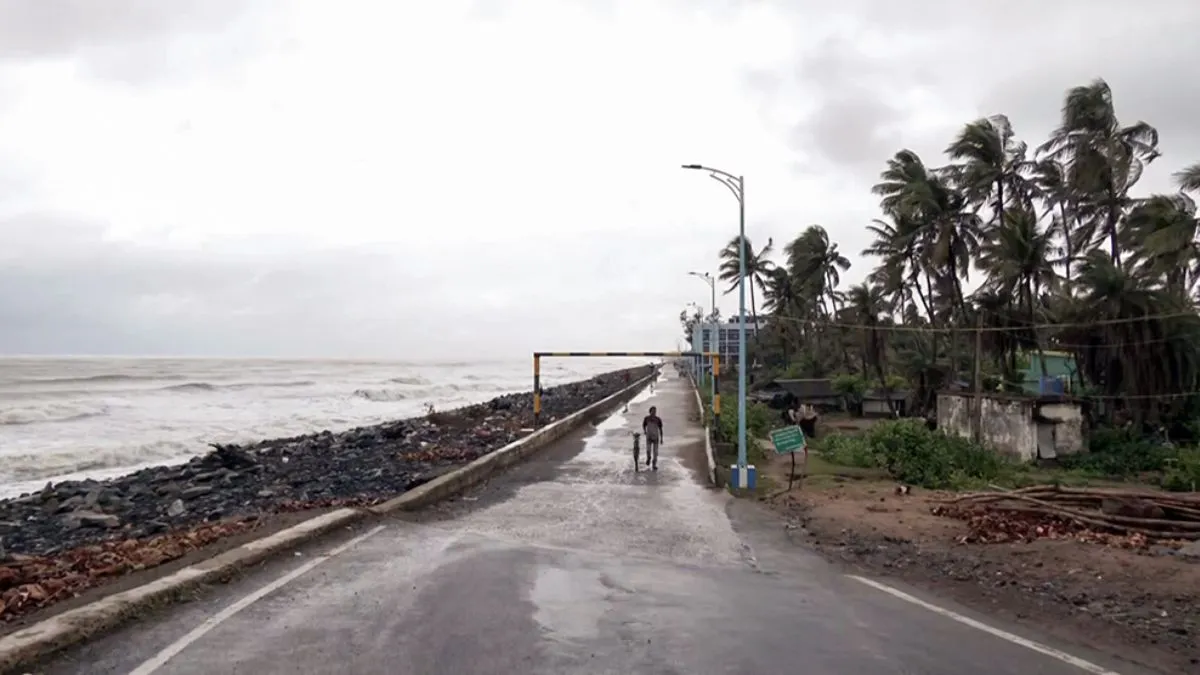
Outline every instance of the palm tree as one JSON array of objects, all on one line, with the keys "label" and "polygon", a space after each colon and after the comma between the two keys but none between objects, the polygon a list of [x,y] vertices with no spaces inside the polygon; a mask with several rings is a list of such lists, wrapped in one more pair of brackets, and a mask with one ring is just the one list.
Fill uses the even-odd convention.
[{"label": "palm tree", "polygon": [[[968,275],[972,256],[977,248],[981,226],[979,216],[968,209],[969,199],[966,194],[956,191],[950,179],[957,174],[928,169],[917,154],[908,150],[902,150],[889,160],[887,167],[881,174],[881,181],[872,190],[881,197],[883,212],[915,222],[913,235],[919,248],[918,263],[926,269],[926,289],[931,321],[949,326],[950,368],[951,380],[955,379],[958,369],[956,329],[966,310],[962,286]],[[934,302],[935,297],[946,298],[949,309],[941,322],[938,315],[939,306]]]},{"label": "palm tree", "polygon": [[[757,334],[758,328],[755,288],[765,292],[768,276],[775,265],[770,258],[773,248],[773,241],[769,239],[764,247],[756,252],[748,236],[745,240],[745,268],[751,307],[751,315],[754,319],[754,333]],[[735,236],[720,252],[719,279],[730,284],[724,292],[726,295],[736,289],[741,279],[739,251],[740,236]]]},{"label": "palm tree", "polygon": [[996,225],[1005,222],[1005,210],[1011,201],[1019,201],[1021,206],[1031,206],[1025,173],[1032,167],[1026,158],[1027,145],[1016,140],[1011,124],[1004,114],[969,122],[945,151],[950,158],[961,164],[953,165],[954,180],[970,204],[977,207],[988,205],[992,215],[991,224]]},{"label": "palm tree", "polygon": [[824,316],[831,317],[838,311],[839,296],[835,288],[840,282],[840,273],[849,269],[851,265],[850,261],[838,251],[837,243],[832,243],[826,230],[817,224],[807,228],[787,246],[788,269],[793,281],[816,298],[823,309]]},{"label": "palm tree", "polygon": [[1014,297],[1017,312],[1025,321],[1025,326],[1018,331],[1017,340],[1033,345],[1038,352],[1043,377],[1046,372],[1041,336],[1031,327],[1039,323],[1038,300],[1042,290],[1054,287],[1057,279],[1053,264],[1058,259],[1058,249],[1050,232],[1040,230],[1035,213],[1029,210],[1008,210],[1004,222],[981,247],[978,264],[988,275],[986,287],[1011,303]]},{"label": "palm tree", "polygon": [[882,316],[890,311],[884,290],[880,286],[867,283],[861,283],[850,288],[847,293],[847,318],[866,327],[862,334],[861,355],[864,376],[869,368],[873,369],[881,387],[886,387],[886,369],[887,349],[884,334],[879,328],[882,322]]},{"label": "palm tree", "polygon": [[1076,231],[1077,215],[1076,205],[1077,198],[1066,178],[1066,169],[1061,162],[1048,158],[1043,158],[1034,164],[1034,177],[1031,186],[1031,192],[1041,198],[1045,206],[1043,216],[1050,215],[1052,219],[1047,231],[1062,242],[1064,253],[1062,262],[1067,293],[1071,292],[1070,286],[1076,251],[1084,247],[1086,242],[1079,241],[1079,237]]},{"label": "palm tree", "polygon": [[1195,163],[1175,173],[1174,176],[1182,191],[1200,191],[1200,163]]},{"label": "palm tree", "polygon": [[893,307],[902,309],[912,304],[912,295],[916,295],[928,316],[933,312],[920,283],[922,272],[929,272],[928,267],[921,264],[919,257],[918,237],[920,230],[915,220],[901,216],[893,216],[892,222],[876,219],[866,228],[876,238],[861,254],[883,258],[879,267],[871,273],[874,282],[882,285],[891,298]]},{"label": "palm tree", "polygon": [[1098,79],[1088,85],[1076,87],[1068,91],[1063,105],[1061,122],[1048,141],[1039,148],[1039,153],[1062,162],[1068,169],[1067,179],[1072,189],[1088,207],[1088,219],[1081,224],[1089,239],[1108,238],[1111,258],[1120,263],[1119,227],[1123,214],[1130,204],[1129,190],[1138,182],[1146,165],[1158,157],[1158,131],[1153,127],[1142,121],[1123,127],[1116,115],[1111,89],[1104,80]]},{"label": "palm tree", "polygon": [[1197,278],[1197,264],[1200,260],[1200,244],[1196,242],[1198,225],[1195,202],[1184,193],[1172,195],[1153,195],[1133,208],[1128,215],[1127,226],[1123,232],[1127,247],[1133,248],[1134,254],[1131,259],[1146,276],[1164,279],[1166,288],[1181,297],[1187,297]]},{"label": "palm tree", "polygon": [[[1200,162],[1174,173],[1182,193],[1146,196],[1133,192],[1145,166],[1159,156],[1157,131],[1144,122],[1124,126],[1117,118],[1109,85],[1100,80],[1066,91],[1060,125],[1032,157],[1001,114],[965,124],[946,149],[947,166],[930,165],[909,149],[888,158],[873,193],[879,196],[882,217],[867,226],[873,240],[861,253],[878,261],[862,282],[846,289],[840,285],[850,263],[823,227],[811,226],[795,234],[784,248],[786,262],[772,269],[764,252],[751,253],[748,274],[753,291],[772,315],[771,340],[756,340],[756,349],[774,350],[770,363],[808,377],[860,372],[886,383],[902,376],[917,393],[917,410],[932,405],[938,391],[963,368],[970,341],[961,338],[975,324],[988,329],[978,335],[985,381],[1020,391],[1024,384],[1018,368],[1021,352],[1052,348],[1073,353],[1080,392],[1113,397],[1089,409],[1107,417],[1122,415],[1135,422],[1168,416],[1182,427],[1196,418],[1199,410],[1200,370],[1200,223],[1194,198],[1200,191]],[[722,279],[736,288],[738,238],[722,251]],[[964,298],[972,269],[984,275],[982,286]]]}]

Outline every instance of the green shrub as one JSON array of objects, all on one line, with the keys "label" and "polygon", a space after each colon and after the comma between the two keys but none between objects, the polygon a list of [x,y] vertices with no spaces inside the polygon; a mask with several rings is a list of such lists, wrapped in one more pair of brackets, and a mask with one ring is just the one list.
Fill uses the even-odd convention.
[{"label": "green shrub", "polygon": [[1091,431],[1088,446],[1088,452],[1065,456],[1058,461],[1063,468],[1106,477],[1123,478],[1146,472],[1158,472],[1166,470],[1178,454],[1177,450],[1135,433],[1131,429],[1100,427]]},{"label": "green shrub", "polygon": [[810,451],[833,464],[843,466],[861,468],[880,468],[879,459],[872,450],[865,436],[835,433],[819,437],[810,441]]},{"label": "green shrub", "polygon": [[[755,403],[747,406],[747,437],[752,438],[767,438],[774,424],[775,415],[769,407],[760,403]],[[736,400],[731,410],[727,405],[726,400],[722,400],[722,412],[719,422],[713,429],[714,439],[720,442],[735,442],[737,438],[737,416]],[[705,407],[705,423],[712,426],[711,408]]]},{"label": "green shrub", "polygon": [[1200,490],[1200,450],[1192,448],[1179,451],[1174,459],[1168,462],[1168,467],[1163,475],[1162,487],[1167,490],[1177,492],[1191,492]]},{"label": "green shrub", "polygon": [[831,463],[859,468],[884,468],[898,481],[933,489],[961,486],[973,482],[994,481],[1011,470],[1012,466],[998,454],[965,438],[931,430],[920,420],[896,420],[879,423],[862,435],[831,435],[812,442],[814,451]]}]

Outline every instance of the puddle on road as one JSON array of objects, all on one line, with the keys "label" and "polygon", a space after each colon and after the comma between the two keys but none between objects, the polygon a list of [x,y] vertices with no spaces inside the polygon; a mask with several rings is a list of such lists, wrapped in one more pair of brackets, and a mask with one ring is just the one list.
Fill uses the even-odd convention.
[{"label": "puddle on road", "polygon": [[572,640],[585,640],[599,636],[599,623],[610,607],[606,597],[610,592],[601,582],[601,573],[592,570],[582,569],[571,570],[554,567],[542,567],[537,570],[529,599],[535,607],[534,619],[546,632],[559,639]]}]

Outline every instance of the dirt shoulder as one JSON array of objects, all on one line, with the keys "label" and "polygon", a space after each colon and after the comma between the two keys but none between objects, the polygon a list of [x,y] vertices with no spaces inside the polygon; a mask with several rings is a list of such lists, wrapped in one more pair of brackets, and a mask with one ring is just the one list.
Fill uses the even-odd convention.
[{"label": "dirt shoulder", "polygon": [[[770,496],[766,502],[793,526],[802,530],[808,543],[831,560],[875,576],[892,577],[1002,619],[1023,623],[1055,638],[1087,646],[1164,672],[1200,672],[1200,560],[1186,559],[1169,546],[1131,546],[1127,540],[1065,535],[1019,543],[960,543],[970,534],[967,522],[933,514],[934,500],[945,495],[915,489],[908,495],[896,495],[896,485],[870,473],[829,471],[809,478],[790,492]],[[776,458],[768,469],[776,483],[787,486],[788,459]]]}]

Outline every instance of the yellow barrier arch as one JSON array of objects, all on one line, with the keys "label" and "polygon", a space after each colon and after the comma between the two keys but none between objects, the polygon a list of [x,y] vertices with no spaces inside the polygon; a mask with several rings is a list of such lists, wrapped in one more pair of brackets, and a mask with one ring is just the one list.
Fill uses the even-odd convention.
[{"label": "yellow barrier arch", "polygon": [[662,358],[671,357],[675,358],[684,357],[708,357],[712,358],[714,385],[713,408],[714,417],[719,419],[720,409],[719,377],[720,365],[720,357],[718,353],[685,351],[655,351],[639,352],[616,351],[612,352],[533,352],[533,373],[534,385],[533,392],[534,424],[535,428],[540,426],[541,404],[541,396],[542,390],[540,380],[541,359],[551,357],[655,357]]}]

